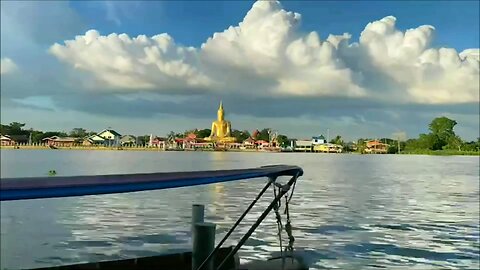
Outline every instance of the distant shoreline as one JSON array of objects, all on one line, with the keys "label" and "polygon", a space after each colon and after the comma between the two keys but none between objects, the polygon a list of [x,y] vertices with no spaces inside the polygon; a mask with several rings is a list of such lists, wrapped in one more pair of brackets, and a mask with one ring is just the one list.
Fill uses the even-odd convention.
[{"label": "distant shoreline", "polygon": [[423,155],[442,156],[480,156],[480,151],[467,151],[447,150],[417,150],[415,151],[406,151],[401,153],[401,154],[408,155]]},{"label": "distant shoreline", "polygon": [[280,151],[266,151],[251,149],[241,150],[243,149],[228,149],[224,150],[204,149],[196,149],[198,150],[190,149],[175,149],[165,150],[160,148],[148,147],[103,147],[105,146],[97,147],[87,146],[65,147],[58,147],[55,149],[50,148],[47,146],[40,146],[24,145],[19,146],[1,146],[0,150],[62,150],[95,151],[138,151],[161,152],[246,152],[250,153],[263,152],[280,153]]},{"label": "distant shoreline", "polygon": [[[228,152],[261,153],[306,153],[319,154],[321,153],[307,152],[290,152],[272,151],[249,149],[228,149],[224,150],[206,149],[198,149],[196,150],[192,149],[166,150],[158,148],[144,147],[96,147],[88,146],[66,147],[59,147],[56,149],[52,149],[46,146],[41,146],[23,145],[21,146],[1,146],[0,150],[61,150],[94,151],[138,151],[161,152]],[[439,150],[435,151],[431,150],[419,150],[417,151],[405,151],[400,153],[400,155],[422,155],[445,156],[480,156],[480,151],[466,151],[444,150]],[[355,154],[359,155],[362,153],[354,152],[347,152],[345,153],[327,153],[330,154]],[[384,154],[387,155],[399,155],[397,154]],[[367,155],[376,155],[374,154],[364,154]]]}]

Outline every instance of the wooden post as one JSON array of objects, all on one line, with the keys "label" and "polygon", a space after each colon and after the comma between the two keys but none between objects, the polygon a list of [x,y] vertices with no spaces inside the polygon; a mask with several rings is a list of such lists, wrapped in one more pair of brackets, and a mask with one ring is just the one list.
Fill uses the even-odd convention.
[{"label": "wooden post", "polygon": [[192,270],[214,270],[214,258],[210,258],[207,264],[202,267],[202,269],[198,269],[204,261],[215,248],[215,233],[216,225],[213,223],[209,223],[203,222],[201,223],[196,223],[193,227],[193,238],[192,261]]}]

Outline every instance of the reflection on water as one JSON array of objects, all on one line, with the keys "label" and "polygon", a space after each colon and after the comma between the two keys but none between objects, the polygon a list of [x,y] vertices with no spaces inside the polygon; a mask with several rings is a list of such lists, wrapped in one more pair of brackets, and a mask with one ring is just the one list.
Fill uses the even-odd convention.
[{"label": "reflection on water", "polygon": [[[300,154],[173,152],[137,152],[19,151],[1,151],[2,177],[40,176],[52,168],[62,175],[95,174],[242,168],[273,164],[294,164],[303,167],[306,173],[299,181],[290,207],[297,251],[305,256],[314,269],[479,269],[479,162],[478,157],[379,156]],[[266,183],[266,178],[160,191],[11,202],[1,203],[1,267],[14,269],[155,255],[161,253],[188,249],[191,245],[189,228],[191,205],[195,203],[206,204],[206,219],[217,224],[219,240]],[[244,260],[263,258],[278,250],[275,218],[270,214],[239,253]],[[235,244],[273,198],[269,192],[252,210],[228,244]]]}]

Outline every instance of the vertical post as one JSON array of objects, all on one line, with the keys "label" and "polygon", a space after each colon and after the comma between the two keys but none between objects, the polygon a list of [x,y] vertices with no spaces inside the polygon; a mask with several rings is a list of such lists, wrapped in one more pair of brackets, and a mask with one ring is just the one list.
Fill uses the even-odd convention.
[{"label": "vertical post", "polygon": [[197,223],[203,223],[204,221],[204,205],[199,204],[195,204],[193,205],[192,206],[192,217],[191,224],[192,236],[194,236],[193,231],[194,225]]},{"label": "vertical post", "polygon": [[200,269],[199,268],[205,260],[210,254],[214,250],[215,238],[215,231],[216,225],[213,223],[209,223],[203,222],[201,223],[195,223],[193,227],[193,239],[192,262],[192,270],[210,270],[214,270],[214,260],[212,259],[210,260]]}]

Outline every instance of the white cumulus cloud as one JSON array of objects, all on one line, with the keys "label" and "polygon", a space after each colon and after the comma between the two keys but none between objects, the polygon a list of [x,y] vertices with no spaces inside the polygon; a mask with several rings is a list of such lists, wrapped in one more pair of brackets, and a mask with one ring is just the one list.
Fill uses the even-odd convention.
[{"label": "white cumulus cloud", "polygon": [[1,63],[0,72],[1,75],[12,73],[19,69],[18,68],[16,64],[9,58],[1,58],[0,63]]},{"label": "white cumulus cloud", "polygon": [[[262,81],[270,79],[270,85],[261,89],[253,89],[257,92],[262,90],[268,94],[275,94],[307,96],[362,96],[366,91],[354,82],[355,76],[337,55],[335,45],[327,41],[322,42],[315,31],[306,35],[301,35],[298,29],[301,18],[300,14],[284,11],[279,2],[269,1],[257,1],[241,23],[235,27],[230,27],[222,33],[216,33],[201,46],[201,58],[208,65],[218,65],[217,70],[227,70],[229,77],[240,84],[245,76],[252,73],[252,77]],[[222,82],[227,86],[230,82]]]},{"label": "white cumulus cloud", "polygon": [[373,67],[384,73],[404,88],[412,101],[423,103],[477,102],[479,98],[479,65],[478,56],[475,60],[473,51],[466,51],[459,54],[455,49],[447,48],[429,48],[435,30],[433,26],[426,25],[402,32],[395,28],[396,18],[390,16],[368,24],[360,37],[360,47],[365,48],[362,53],[366,52],[372,61]]},{"label": "white cumulus cloud", "polygon": [[99,88],[122,89],[126,91],[148,90],[161,93],[192,93],[196,91],[229,92],[246,95],[261,95],[289,96],[369,98],[375,100],[388,100],[392,102],[437,104],[475,102],[479,101],[479,49],[471,49],[460,52],[450,48],[433,48],[431,44],[435,33],[435,27],[426,25],[404,31],[396,29],[396,18],[391,16],[369,23],[362,32],[358,42],[351,42],[351,34],[330,35],[323,41],[316,32],[306,33],[300,32],[301,14],[285,11],[278,1],[257,1],[238,26],[231,26],[221,33],[215,33],[198,48],[178,46],[168,34],[162,34],[151,37],[141,35],[133,38],[125,34],[102,36],[95,29],[61,44],[54,44],[49,51],[60,60],[95,77]]},{"label": "white cumulus cloud", "polygon": [[167,34],[162,34],[151,37],[141,35],[132,39],[127,34],[111,34],[107,36],[102,36],[95,30],[90,30],[84,35],[78,36],[73,40],[65,41],[65,45],[55,44],[50,48],[50,52],[61,60],[80,70],[91,72],[98,80],[102,84],[108,87],[127,89],[154,89],[158,91],[164,91],[201,88],[210,86],[213,82],[198,69],[196,49],[177,46],[171,37]]}]

